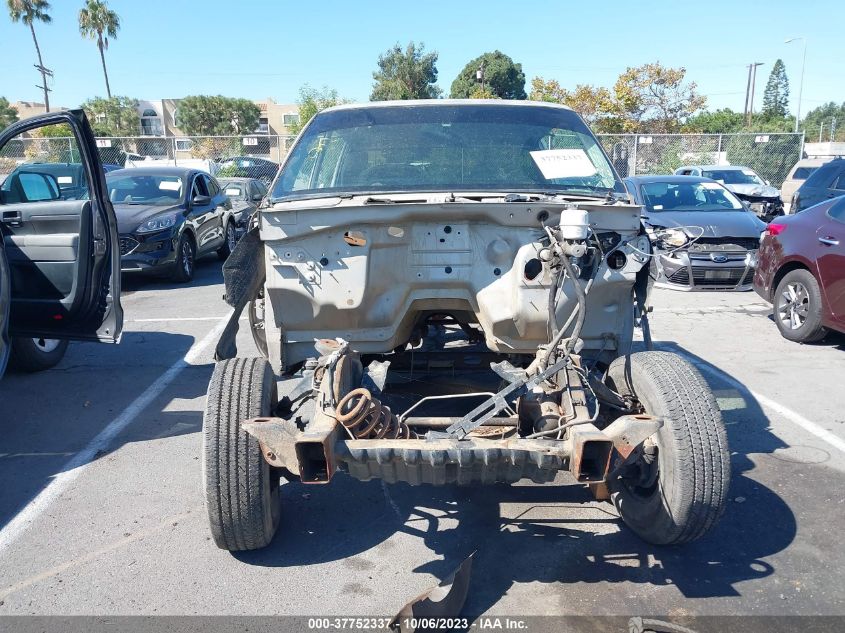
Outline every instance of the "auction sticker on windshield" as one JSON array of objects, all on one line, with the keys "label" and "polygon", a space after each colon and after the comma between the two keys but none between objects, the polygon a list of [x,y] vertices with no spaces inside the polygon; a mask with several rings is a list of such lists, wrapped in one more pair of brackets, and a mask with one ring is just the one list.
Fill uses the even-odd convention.
[{"label": "auction sticker on windshield", "polygon": [[574,177],[588,177],[596,174],[595,167],[583,149],[555,149],[551,150],[530,151],[530,154],[546,180]]},{"label": "auction sticker on windshield", "polygon": [[162,180],[159,184],[159,189],[162,190],[178,191],[181,187],[181,180]]}]

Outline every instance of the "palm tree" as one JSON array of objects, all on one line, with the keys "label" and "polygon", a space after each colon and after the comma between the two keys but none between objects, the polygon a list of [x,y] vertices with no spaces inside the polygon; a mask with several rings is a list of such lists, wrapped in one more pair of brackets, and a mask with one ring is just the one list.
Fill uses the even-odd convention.
[{"label": "palm tree", "polygon": [[38,59],[38,68],[42,76],[42,87],[44,91],[44,99],[46,112],[50,110],[47,82],[47,75],[52,73],[44,67],[40,49],[34,29],[34,23],[38,21],[47,24],[51,23],[52,19],[48,12],[52,8],[47,0],[6,0],[11,20],[15,22],[21,22],[29,27],[34,41]]},{"label": "palm tree", "polygon": [[108,98],[111,99],[111,94],[104,54],[104,50],[108,49],[109,38],[117,38],[117,33],[120,28],[120,20],[116,12],[109,10],[105,0],[86,0],[86,6],[79,11],[79,29],[82,36],[96,41],[101,57]]}]

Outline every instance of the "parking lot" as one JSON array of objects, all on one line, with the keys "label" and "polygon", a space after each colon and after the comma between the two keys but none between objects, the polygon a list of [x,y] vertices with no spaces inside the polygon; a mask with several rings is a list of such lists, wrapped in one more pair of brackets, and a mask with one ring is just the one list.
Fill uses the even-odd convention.
[{"label": "parking lot", "polygon": [[[432,488],[357,482],[340,475],[328,486],[282,485],[282,525],[270,548],[235,555],[216,549],[208,533],[201,478],[201,430],[206,386],[213,368],[212,351],[227,315],[219,263],[203,261],[189,287],[152,280],[124,280],[125,331],[120,346],[73,344],[59,367],[40,374],[8,374],[0,385],[0,482],[0,614],[349,614],[391,616],[408,600],[435,584],[477,549],[465,615],[618,615],[839,614],[845,611],[841,525],[845,502],[845,336],[832,336],[820,344],[801,346],[782,339],[771,320],[769,307],[754,294],[656,292],[652,326],[656,346],[690,357],[714,389],[728,429],[734,471],[729,504],[722,522],[702,540],[684,547],[662,548],[644,544],[622,526],[610,504],[594,502],[586,489],[561,478],[553,485]],[[239,333],[241,355],[257,355],[248,333]]]}]

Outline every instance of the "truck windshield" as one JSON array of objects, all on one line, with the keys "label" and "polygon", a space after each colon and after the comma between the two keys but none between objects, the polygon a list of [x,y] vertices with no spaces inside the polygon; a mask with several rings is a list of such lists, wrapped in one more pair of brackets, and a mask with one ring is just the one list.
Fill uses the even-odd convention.
[{"label": "truck windshield", "polygon": [[297,142],[274,187],[271,198],[275,200],[344,194],[415,191],[439,192],[460,191],[505,192],[538,191],[555,193],[574,192],[596,195],[625,191],[592,133],[575,113],[562,108],[508,104],[428,104],[346,108],[318,114]]}]

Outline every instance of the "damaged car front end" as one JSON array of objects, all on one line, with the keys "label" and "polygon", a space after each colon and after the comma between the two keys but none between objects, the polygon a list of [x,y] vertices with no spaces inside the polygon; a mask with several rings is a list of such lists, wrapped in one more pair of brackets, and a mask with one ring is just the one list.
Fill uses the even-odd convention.
[{"label": "damaged car front end", "polygon": [[[328,484],[340,471],[358,479],[417,484],[479,484],[520,481],[550,482],[563,470],[602,499],[612,499],[626,524],[651,543],[678,543],[696,539],[710,528],[723,509],[730,465],[724,431],[714,398],[692,365],[671,353],[632,351],[634,327],[641,324],[647,342],[647,293],[651,244],[640,222],[640,207],[629,203],[623,187],[593,135],[572,110],[547,104],[443,101],[342,106],[318,114],[299,137],[260,212],[259,226],[241,241],[225,266],[227,301],[236,308],[218,347],[205,418],[205,465],[210,525],[216,544],[229,550],[266,546],[278,523],[279,499],[273,488],[281,475],[309,484]],[[241,311],[260,302],[262,319],[252,332],[267,358],[235,358],[234,335]],[[683,462],[700,472],[696,481],[681,472]],[[230,503],[237,490],[238,513]]]},{"label": "damaged car front end", "polygon": [[655,286],[687,291],[696,290],[750,290],[757,261],[759,238],[766,225],[743,206],[739,200],[720,184],[708,179],[689,176],[639,176],[628,178],[625,182],[631,196],[643,209],[642,222],[652,242],[654,253],[650,266],[650,276]]}]

